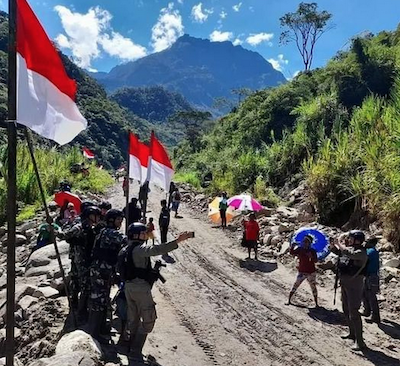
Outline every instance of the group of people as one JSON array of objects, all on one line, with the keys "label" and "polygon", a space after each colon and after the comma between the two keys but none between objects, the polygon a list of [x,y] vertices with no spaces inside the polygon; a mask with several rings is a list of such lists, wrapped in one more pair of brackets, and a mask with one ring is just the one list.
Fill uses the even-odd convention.
[{"label": "group of people", "polygon": [[[343,235],[337,240],[331,239],[330,250],[339,256],[335,270],[341,285],[341,297],[344,314],[350,331],[343,335],[342,339],[351,339],[354,343],[353,350],[362,350],[366,347],[363,338],[363,332],[361,316],[370,317],[366,322],[373,322],[379,325],[381,320],[377,295],[379,291],[379,253],[376,248],[377,241],[374,237],[366,241],[365,234],[357,229]],[[316,283],[316,273],[317,253],[312,247],[314,238],[307,234],[301,243],[294,243],[289,252],[299,258],[297,278],[289,294],[288,305],[290,305],[294,294],[303,281],[307,280],[311,288],[316,307],[319,307]],[[361,303],[365,311],[360,312]]]},{"label": "group of people", "polygon": [[[165,255],[169,252],[178,248],[178,244],[193,236],[193,233],[183,233],[171,241],[167,242],[167,237],[170,220],[170,211],[167,200],[162,200],[159,220],[161,243],[155,244],[154,219],[150,217],[146,225],[143,216],[143,211],[138,206],[138,199],[132,198],[127,211],[113,208],[109,202],[103,202],[99,205],[89,201],[83,201],[80,208],[81,214],[70,221],[64,223],[58,234],[70,244],[71,271],[68,287],[70,295],[71,312],[75,317],[79,326],[85,326],[90,334],[101,342],[108,342],[107,334],[111,331],[108,322],[111,305],[110,291],[113,284],[121,286],[117,296],[117,311],[122,323],[120,342],[129,344],[131,358],[141,360],[143,347],[148,333],[152,331],[157,316],[151,289],[154,283],[160,276],[157,268],[152,267],[151,256]],[[127,235],[119,232],[125,216],[129,216]],[[63,210],[73,210],[71,206],[66,204]]]}]

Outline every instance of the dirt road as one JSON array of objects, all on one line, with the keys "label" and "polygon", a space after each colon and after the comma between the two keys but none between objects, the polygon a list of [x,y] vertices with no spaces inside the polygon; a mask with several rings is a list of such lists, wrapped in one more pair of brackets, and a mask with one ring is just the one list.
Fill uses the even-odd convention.
[{"label": "dirt road", "polygon": [[[376,325],[364,324],[365,338],[369,350],[363,353],[352,353],[349,342],[341,340],[340,336],[345,330],[341,313],[332,304],[333,295],[332,288],[319,288],[322,309],[313,309],[311,294],[307,285],[300,289],[295,299],[297,306],[284,306],[295,274],[274,261],[264,258],[257,262],[243,259],[248,255],[221,230],[192,215],[188,207],[183,206],[180,213],[182,218],[171,220],[171,235],[184,231],[195,231],[197,237],[181,245],[172,255],[175,261],[162,271],[168,283],[157,285],[154,291],[158,314],[156,327],[145,347],[145,352],[153,355],[162,366],[198,366],[221,365],[239,366],[246,365],[258,366],[279,365],[400,365],[400,326],[386,314],[382,314],[386,320],[380,330]],[[149,198],[149,216],[158,219],[160,201],[165,195],[154,186]],[[119,185],[109,198],[115,207],[122,207],[124,202]],[[132,192],[136,192],[138,187],[132,186]]]}]

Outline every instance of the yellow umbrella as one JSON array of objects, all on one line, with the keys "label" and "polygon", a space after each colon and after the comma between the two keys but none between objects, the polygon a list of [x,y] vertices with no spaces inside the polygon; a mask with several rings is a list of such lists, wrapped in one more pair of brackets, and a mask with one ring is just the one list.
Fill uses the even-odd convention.
[{"label": "yellow umbrella", "polygon": [[[220,224],[221,220],[219,208],[219,204],[222,199],[221,197],[216,197],[209,205],[209,211],[208,215],[212,222],[216,224]],[[230,207],[228,207],[226,214],[227,223],[232,220],[233,217],[236,216],[236,212]]]}]

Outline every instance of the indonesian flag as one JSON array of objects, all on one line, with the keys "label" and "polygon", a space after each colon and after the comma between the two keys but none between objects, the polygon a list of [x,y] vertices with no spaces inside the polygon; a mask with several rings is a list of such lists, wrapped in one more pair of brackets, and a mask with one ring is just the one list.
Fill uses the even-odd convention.
[{"label": "indonesian flag", "polygon": [[151,157],[150,164],[150,182],[157,185],[166,191],[169,191],[171,181],[174,174],[174,171],[166,150],[163,146],[158,140],[155,136],[153,131],[151,135],[150,152]]},{"label": "indonesian flag", "polygon": [[83,130],[87,127],[87,121],[79,111],[75,101],[77,87],[75,81],[68,77],[60,57],[26,0],[17,0],[17,122],[30,128],[42,136],[53,140],[62,145],[71,141]]},{"label": "indonesian flag", "polygon": [[139,141],[136,135],[129,133],[129,159],[130,157],[129,176],[130,178],[138,180],[141,184],[145,183],[148,179],[148,168],[150,152],[150,148],[145,144]]},{"label": "indonesian flag", "polygon": [[94,159],[95,156],[93,152],[87,148],[85,147],[82,148],[84,157],[86,157],[88,159]]}]

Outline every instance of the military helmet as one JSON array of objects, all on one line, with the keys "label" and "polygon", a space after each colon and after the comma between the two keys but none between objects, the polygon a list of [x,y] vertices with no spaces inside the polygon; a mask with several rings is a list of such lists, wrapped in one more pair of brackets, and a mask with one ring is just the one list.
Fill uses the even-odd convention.
[{"label": "military helmet", "polygon": [[142,232],[146,232],[147,229],[145,225],[142,223],[134,222],[136,223],[132,223],[128,228],[128,239],[135,240],[135,239],[137,240]]},{"label": "military helmet", "polygon": [[111,209],[106,213],[105,217],[105,221],[108,222],[111,220],[115,220],[116,218],[120,217],[124,218],[124,214],[122,210],[115,209]]},{"label": "military helmet", "polygon": [[102,201],[99,206],[100,209],[110,210],[112,207],[111,203],[107,201]]},{"label": "military helmet", "polygon": [[91,207],[93,207],[97,205],[94,202],[90,201],[86,201],[88,200],[81,202],[80,209],[81,213],[83,213],[84,212],[86,208]]},{"label": "military helmet", "polygon": [[355,240],[359,240],[362,244],[365,240],[365,235],[363,231],[357,230],[351,230],[349,233],[349,237],[351,237],[355,239]]},{"label": "military helmet", "polygon": [[84,218],[88,218],[91,215],[101,216],[101,210],[96,206],[87,206],[82,213],[82,215]]}]

